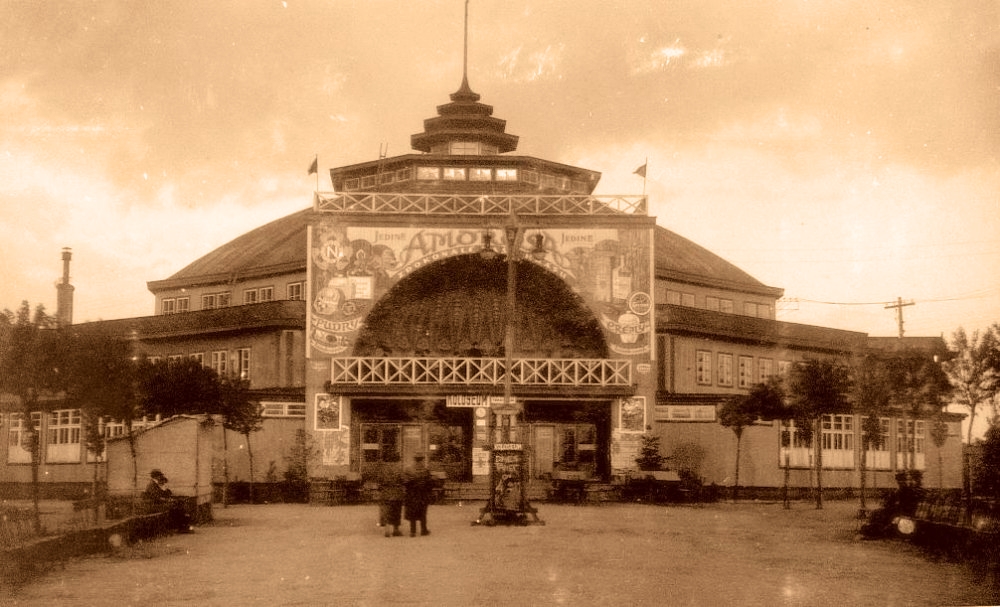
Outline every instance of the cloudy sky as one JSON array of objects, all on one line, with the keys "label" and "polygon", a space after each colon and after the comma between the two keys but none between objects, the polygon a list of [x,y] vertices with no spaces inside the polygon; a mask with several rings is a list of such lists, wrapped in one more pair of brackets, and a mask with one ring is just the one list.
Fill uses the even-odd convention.
[{"label": "cloudy sky", "polygon": [[[640,0],[471,0],[468,80],[520,140],[519,153],[600,171],[599,195],[648,193],[657,222],[728,259],[766,284],[786,289],[778,319],[895,336],[896,316],[884,304],[903,297],[906,335],[950,335],[955,328],[980,329],[1000,320],[1000,17],[996,0],[903,1],[783,0],[745,2]],[[409,153],[409,139],[459,85],[462,73],[463,0],[38,2],[0,1],[0,308],[15,309],[23,299],[54,311],[61,247],[72,247],[76,321],[147,315],[155,311],[145,281],[167,278],[188,263],[253,227],[309,206],[316,183],[306,170],[318,153],[324,191],[330,188],[327,168]],[[632,173],[649,158],[647,182]]]}]

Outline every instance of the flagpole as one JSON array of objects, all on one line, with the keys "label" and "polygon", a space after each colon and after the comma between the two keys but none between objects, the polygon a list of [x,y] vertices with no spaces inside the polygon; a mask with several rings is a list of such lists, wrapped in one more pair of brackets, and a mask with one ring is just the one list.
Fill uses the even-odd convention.
[{"label": "flagpole", "polygon": [[319,176],[318,157],[318,153],[316,153],[314,157],[314,163],[317,168],[316,173],[316,192],[320,191],[319,190]]},{"label": "flagpole", "polygon": [[642,195],[645,196],[646,194],[646,176],[648,173],[648,157],[646,157],[644,164],[645,169],[643,172],[643,190]]}]

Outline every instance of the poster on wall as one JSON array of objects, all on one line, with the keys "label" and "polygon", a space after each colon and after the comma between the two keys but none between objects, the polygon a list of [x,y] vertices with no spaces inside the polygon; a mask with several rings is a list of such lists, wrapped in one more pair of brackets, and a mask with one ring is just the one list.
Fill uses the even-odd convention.
[{"label": "poster on wall", "polygon": [[638,396],[634,397],[621,399],[619,410],[620,414],[619,419],[619,429],[623,432],[644,432],[646,427],[645,418],[646,400],[644,396]]},{"label": "poster on wall", "polygon": [[611,454],[611,466],[613,471],[624,471],[637,469],[636,459],[639,455],[641,442],[641,434],[630,432],[613,431],[612,435]]},{"label": "poster on wall", "polygon": [[341,419],[342,397],[323,393],[318,393],[315,398],[315,430],[319,431],[326,430],[341,430]]},{"label": "poster on wall", "polygon": [[[350,226],[341,218],[325,216],[310,226],[308,336],[310,357],[349,356],[365,324],[365,320],[379,300],[403,278],[449,257],[476,253],[482,250],[484,233],[491,232],[493,246],[504,247],[503,231],[468,227]],[[564,281],[587,302],[608,338],[610,347],[617,355],[644,358],[652,356],[652,321],[651,230],[644,226],[640,228],[526,228],[520,244],[523,256]]]},{"label": "poster on wall", "polygon": [[319,432],[320,442],[322,454],[322,464],[328,466],[345,466],[349,464],[350,431],[347,427],[341,430]]}]

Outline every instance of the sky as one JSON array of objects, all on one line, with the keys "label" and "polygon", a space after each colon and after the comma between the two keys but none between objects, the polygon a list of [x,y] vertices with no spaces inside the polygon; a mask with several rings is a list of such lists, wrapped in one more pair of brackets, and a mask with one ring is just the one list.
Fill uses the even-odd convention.
[{"label": "sky", "polygon": [[[836,0],[675,1],[655,0],[470,0],[468,74],[470,85],[520,139],[518,153],[601,172],[597,194],[647,194],[658,224],[703,246],[786,294],[777,309],[779,320],[892,336],[898,333],[895,311],[884,306],[902,297],[905,335],[950,335],[957,327],[979,331],[1000,320],[1000,8],[995,0],[904,1]],[[201,256],[253,228],[310,206],[317,181],[306,170],[318,154],[321,191],[331,190],[328,169],[411,152],[408,141],[462,83],[464,0],[114,1],[31,2],[0,0],[0,309],[16,309],[24,299],[54,312],[63,246],[73,249],[74,322],[152,315],[155,307],[145,282],[165,279]],[[646,181],[633,171],[648,161]]]}]

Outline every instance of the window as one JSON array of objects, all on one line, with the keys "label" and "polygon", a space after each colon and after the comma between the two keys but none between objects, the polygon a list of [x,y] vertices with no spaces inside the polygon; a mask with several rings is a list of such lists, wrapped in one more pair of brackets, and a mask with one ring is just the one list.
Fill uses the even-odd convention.
[{"label": "window", "polygon": [[720,311],[720,301],[718,297],[710,296],[706,296],[706,309],[713,311]]},{"label": "window", "polygon": [[269,287],[261,287],[258,291],[258,300],[261,302],[268,302],[273,300],[273,287],[267,286]]},{"label": "window", "polygon": [[813,467],[813,452],[811,440],[806,440],[793,420],[781,421],[779,465],[783,467]]},{"label": "window", "polygon": [[881,469],[886,470],[890,468],[890,422],[889,418],[879,418],[878,423],[879,441],[869,441],[866,457],[866,466],[871,469]]},{"label": "window", "polygon": [[766,358],[760,358],[758,361],[758,382],[763,383],[770,377],[773,375],[773,363],[772,359]]},{"label": "window", "polygon": [[224,350],[219,351],[213,351],[211,354],[210,367],[220,376],[226,376],[228,369],[228,351]]},{"label": "window", "polygon": [[297,282],[295,283],[289,283],[287,286],[287,300],[304,300],[303,287],[303,282]]},{"label": "window", "polygon": [[183,360],[184,356],[183,354],[171,354],[173,355],[168,355],[166,358],[168,362],[178,362],[182,360]]},{"label": "window", "polygon": [[681,293],[673,290],[667,290],[667,303],[671,305],[680,305],[681,301]]},{"label": "window", "polygon": [[896,419],[896,447],[897,469],[912,469],[923,470],[925,465],[924,449],[925,445],[924,420],[908,420]]},{"label": "window", "polygon": [[539,184],[539,174],[535,171],[525,171],[523,174],[524,180],[528,183],[535,184]]},{"label": "window", "polygon": [[373,174],[369,176],[365,176],[361,177],[361,190],[369,189],[375,186],[376,182],[376,178]]},{"label": "window", "polygon": [[450,154],[455,155],[479,155],[481,152],[481,147],[479,142],[465,141],[455,141],[450,143]]},{"label": "window", "polygon": [[694,294],[686,293],[681,293],[681,305],[689,307],[695,307],[695,298]]},{"label": "window", "polygon": [[720,386],[733,386],[733,381],[732,375],[733,373],[733,358],[732,354],[719,353],[717,357],[717,381]]},{"label": "window", "polygon": [[726,299],[719,299],[720,308],[720,312],[727,313],[731,314],[734,313],[734,305],[732,300]]},{"label": "window", "polygon": [[696,352],[696,382],[700,385],[711,385],[711,352],[700,350]]},{"label": "window", "polygon": [[417,167],[417,180],[436,180],[440,179],[440,167]]},{"label": "window", "polygon": [[791,362],[782,360],[777,362],[778,376],[787,378],[790,372],[791,366]]},{"label": "window", "polygon": [[495,181],[517,181],[517,169],[511,168],[506,169],[498,168],[495,172]]},{"label": "window", "polygon": [[243,297],[243,303],[244,305],[257,303],[259,294],[257,289],[248,289],[244,290]]},{"label": "window", "polygon": [[757,315],[757,304],[750,302],[744,302],[744,315],[753,317]]},{"label": "window", "polygon": [[250,376],[251,348],[240,348],[235,352],[237,353],[236,362],[237,367],[235,370],[238,377],[243,380],[249,380]]},{"label": "window", "polygon": [[353,191],[359,189],[360,184],[360,180],[357,178],[351,178],[353,179],[348,179],[344,181],[343,188],[346,191]]},{"label": "window", "polygon": [[172,314],[176,312],[176,298],[166,298],[161,301],[161,314]]},{"label": "window", "polygon": [[853,416],[849,415],[824,415],[821,419],[823,459],[823,468],[854,468],[854,439]]},{"label": "window", "polygon": [[763,304],[757,304],[757,314],[759,318],[770,319],[772,318],[771,310],[771,306]]},{"label": "window", "polygon": [[407,181],[413,179],[413,169],[409,167],[397,170],[395,176],[396,181]]},{"label": "window", "polygon": [[[9,418],[7,463],[31,463],[31,453],[28,448],[29,430],[23,413],[10,413]],[[41,412],[31,412],[31,421],[32,425],[37,432],[40,429],[41,417]]]},{"label": "window", "polygon": [[443,170],[443,178],[446,180],[466,180],[466,169],[459,167],[445,167]]},{"label": "window", "polygon": [[198,363],[202,365],[204,365],[204,353],[194,353],[190,355],[190,358],[194,360]]},{"label": "window", "polygon": [[738,388],[749,388],[753,382],[753,358],[748,356],[740,356],[738,360]]},{"label": "window", "polygon": [[261,412],[263,417],[297,417],[304,418],[306,413],[306,407],[305,403],[286,402],[261,402]]},{"label": "window", "polygon": [[396,424],[362,424],[361,437],[362,461],[370,463],[381,462],[397,462],[401,461],[400,452],[400,426]]},{"label": "window", "polygon": [[50,412],[48,426],[46,450],[46,460],[52,462],[79,462],[81,454],[81,409],[62,409]]},{"label": "window", "polygon": [[394,180],[395,173],[392,171],[381,173],[380,172],[377,176],[378,183],[381,185],[391,184]]},{"label": "window", "polygon": [[471,168],[469,171],[469,179],[472,181],[492,181],[492,173],[491,169],[487,168]]},{"label": "window", "polygon": [[230,305],[230,292],[219,292],[219,293],[202,294],[202,309],[212,309],[226,307]]},{"label": "window", "polygon": [[176,300],[176,311],[179,313],[188,312],[190,309],[190,297],[178,297]]}]

